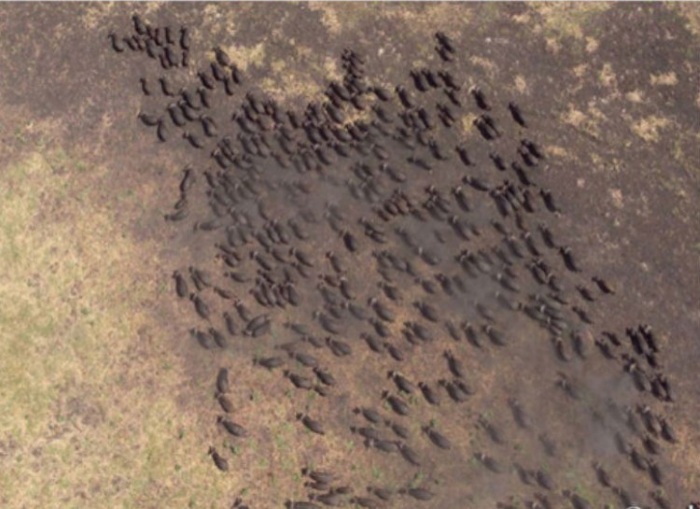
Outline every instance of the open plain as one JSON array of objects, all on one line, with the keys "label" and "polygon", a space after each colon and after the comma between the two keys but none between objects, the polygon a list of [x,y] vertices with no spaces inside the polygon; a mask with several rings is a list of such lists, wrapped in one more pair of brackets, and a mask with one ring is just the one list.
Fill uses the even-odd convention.
[{"label": "open plain", "polygon": [[700,305],[700,61],[700,9],[692,4],[377,4],[39,4],[0,5],[0,508],[311,508],[331,506],[448,509],[683,507],[700,497]]}]

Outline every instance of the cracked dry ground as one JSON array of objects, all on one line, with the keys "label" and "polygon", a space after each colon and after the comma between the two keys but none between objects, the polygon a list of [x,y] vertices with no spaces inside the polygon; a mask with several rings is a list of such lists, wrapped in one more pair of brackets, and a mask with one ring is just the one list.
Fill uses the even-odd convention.
[{"label": "cracked dry ground", "polygon": [[[698,389],[688,377],[698,353],[697,274],[697,97],[688,76],[697,70],[697,38],[678,12],[659,5],[578,9],[579,20],[523,5],[387,7],[370,20],[374,7],[276,6],[269,12],[247,6],[150,6],[135,15],[124,5],[84,11],[82,21],[94,27],[78,33],[61,17],[71,9],[40,7],[33,10],[34,41],[51,33],[72,49],[59,57],[15,42],[10,59],[31,61],[30,74],[55,65],[59,94],[27,104],[22,91],[3,84],[9,117],[30,110],[38,120],[16,131],[3,127],[13,153],[7,197],[38,196],[19,223],[58,222],[60,239],[93,238],[94,243],[55,241],[45,257],[79,260],[49,269],[67,277],[50,280],[26,266],[27,287],[70,304],[72,322],[49,321],[23,334],[82,339],[68,350],[102,348],[109,366],[76,367],[42,403],[56,412],[37,446],[22,449],[32,426],[10,428],[3,440],[3,461],[18,457],[13,473],[29,469],[52,475],[42,464],[100,456],[102,468],[133,464],[143,469],[81,484],[64,474],[62,501],[119,499],[124,507],[163,507],[159,493],[193,507],[345,507],[507,508],[680,507],[698,497]],[[10,259],[22,259],[23,237],[8,226]],[[325,24],[330,42],[321,52],[309,16]],[[350,25],[375,29],[342,43],[344,13]],[[63,65],[63,57],[84,49],[91,58]],[[309,82],[294,67],[294,57],[314,70]],[[132,445],[128,435],[143,426],[145,446]],[[47,134],[54,130],[71,150],[67,156]],[[51,444],[69,437],[71,446],[57,455]],[[11,503],[32,508],[33,500],[15,495]],[[120,296],[118,306],[99,310],[112,294]],[[85,251],[95,252],[94,266],[82,263]],[[541,27],[536,38],[523,35],[530,25]],[[98,148],[78,147],[84,135]],[[44,351],[66,348],[59,340]],[[239,23],[232,37],[224,28]],[[590,55],[583,64],[575,51]]]}]

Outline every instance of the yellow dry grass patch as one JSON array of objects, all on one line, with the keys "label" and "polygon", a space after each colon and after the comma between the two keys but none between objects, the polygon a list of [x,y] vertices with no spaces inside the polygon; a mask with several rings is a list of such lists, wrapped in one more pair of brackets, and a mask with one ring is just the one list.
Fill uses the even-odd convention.
[{"label": "yellow dry grass patch", "polygon": [[497,66],[492,60],[485,58],[477,56],[471,56],[469,59],[472,64],[479,67],[483,68],[489,77],[492,78],[495,76],[497,70]]},{"label": "yellow dry grass patch", "polygon": [[569,104],[569,110],[561,115],[561,120],[565,123],[570,125],[594,137],[599,136],[599,127],[596,112],[594,108],[590,107],[588,113],[577,109],[573,104]]},{"label": "yellow dry grass patch", "polygon": [[573,75],[580,79],[584,77],[587,72],[589,68],[589,64],[581,64],[576,66],[572,69],[572,71]]},{"label": "yellow dry grass patch", "polygon": [[573,155],[565,148],[561,146],[555,145],[547,145],[544,147],[546,153],[554,157],[571,160],[573,159]]},{"label": "yellow dry grass patch", "polygon": [[106,3],[96,3],[84,6],[81,16],[81,22],[87,29],[94,30],[102,26],[103,21],[114,15],[114,10],[117,4],[104,2]]},{"label": "yellow dry grass patch", "polygon": [[359,25],[380,17],[405,25],[411,32],[425,34],[432,33],[436,26],[441,27],[446,31],[457,30],[465,24],[471,21],[472,15],[471,10],[461,6],[437,3],[432,4],[390,3],[377,2],[361,4],[352,4],[316,2],[308,4],[309,9],[320,13],[323,24],[330,34],[337,36],[352,31]]},{"label": "yellow dry grass patch", "polygon": [[[450,31],[450,27],[457,28],[465,25],[471,22],[473,17],[472,11],[459,6],[441,3],[420,4],[417,7],[406,3],[400,4],[402,9],[388,10],[382,12],[387,17],[400,20],[413,30],[417,32],[422,32],[431,33],[437,27],[442,27],[449,35]],[[491,7],[485,5],[486,10]]]},{"label": "yellow dry grass patch", "polygon": [[[156,275],[157,258],[148,252],[153,246],[138,244],[122,232],[109,205],[97,197],[108,182],[107,169],[87,167],[59,150],[31,153],[2,170],[0,185],[0,228],[2,232],[0,290],[0,506],[59,508],[205,507],[202,500],[228,500],[223,479],[216,476],[206,455],[206,439],[194,431],[194,416],[181,413],[176,402],[188,385],[175,357],[169,350],[169,340],[159,335],[147,311],[141,309],[142,302],[155,300],[163,289]],[[225,481],[235,487],[235,477]]]},{"label": "yellow dry grass patch", "polygon": [[517,75],[515,78],[514,83],[515,89],[521,94],[523,94],[528,93],[530,88],[525,77],[521,75]]},{"label": "yellow dry grass patch", "polygon": [[620,209],[622,208],[624,204],[622,191],[619,189],[610,189],[610,191],[609,191],[613,205],[617,208]]},{"label": "yellow dry grass patch", "polygon": [[545,37],[546,47],[548,51],[555,55],[558,54],[561,49],[562,45],[557,37]]},{"label": "yellow dry grass patch", "polygon": [[599,41],[592,37],[586,37],[586,52],[590,54],[596,52],[599,46]]},{"label": "yellow dry grass patch", "polygon": [[644,102],[644,92],[641,90],[634,90],[625,94],[625,98],[630,102],[639,104]]},{"label": "yellow dry grass patch", "polygon": [[673,86],[678,84],[678,78],[675,72],[671,70],[671,72],[659,74],[660,75],[650,75],[650,83],[654,86],[658,85]]},{"label": "yellow dry grass patch", "polygon": [[475,137],[477,132],[474,126],[474,122],[479,116],[473,113],[468,113],[462,116],[461,121],[462,132],[465,139]]},{"label": "yellow dry grass patch", "polygon": [[[437,28],[457,40],[474,18],[475,9],[471,5],[440,3],[373,2],[364,4],[315,2],[308,4],[308,9],[319,13],[323,25],[331,37],[340,39],[347,38],[371,42],[372,51],[367,56],[373,59],[377,57],[393,72],[399,71],[398,64],[410,62],[413,67],[421,67],[434,64],[438,59],[434,46],[434,35]],[[479,11],[480,22],[485,23],[487,19],[496,19],[500,14],[497,7],[485,4]],[[405,37],[421,41],[412,47],[412,53],[404,55],[400,52],[404,44],[396,45],[396,39]],[[394,28],[388,34],[383,27],[388,23]],[[380,44],[376,45],[378,39]]]},{"label": "yellow dry grass patch", "polygon": [[[260,66],[262,62],[264,62],[266,51],[265,44],[262,42],[252,46],[234,45],[227,46],[222,48],[236,65],[239,68],[243,71],[245,71],[252,66]],[[211,61],[215,61],[215,54],[212,50],[209,55]]]},{"label": "yellow dry grass patch", "polygon": [[[344,21],[345,19],[344,13],[339,12],[341,5],[337,4],[311,3],[307,7],[312,11],[320,12],[322,23],[326,28],[330,34],[337,35],[341,33],[345,25]],[[342,6],[346,8],[348,6]],[[343,20],[341,23],[341,17]]]},{"label": "yellow dry grass patch", "polygon": [[686,28],[697,37],[700,37],[700,8],[697,3],[689,2],[681,2],[675,3],[664,4],[669,8],[677,11],[686,18]]},{"label": "yellow dry grass patch", "polygon": [[617,80],[615,72],[613,71],[612,64],[607,61],[599,73],[599,81],[606,87],[616,89],[617,87]]},{"label": "yellow dry grass patch", "polygon": [[322,89],[320,84],[307,75],[303,76],[289,73],[285,75],[284,81],[285,86],[282,90],[276,86],[280,81],[279,76],[275,78],[265,78],[261,81],[262,87],[265,92],[279,102],[286,102],[292,99],[308,100],[319,95]]},{"label": "yellow dry grass patch", "polygon": [[544,2],[540,3],[534,3],[529,5],[530,9],[536,11],[542,18],[545,32],[555,34],[559,37],[572,37],[579,40],[583,40],[585,36],[584,31],[585,25],[591,17],[610,8],[610,2]]},{"label": "yellow dry grass patch", "polygon": [[671,122],[666,118],[652,115],[647,117],[643,118],[632,124],[631,128],[634,133],[643,139],[648,142],[655,142],[659,140],[659,131],[668,126]]},{"label": "yellow dry grass patch", "polygon": [[[331,80],[342,81],[343,74],[339,67],[339,61],[337,57],[321,56],[310,47],[300,46],[295,46],[296,56],[292,59],[275,59],[271,64],[272,75],[262,80],[262,85],[266,92],[280,102],[304,101],[317,100],[322,94],[327,82]],[[289,65],[294,63],[294,69]]]}]

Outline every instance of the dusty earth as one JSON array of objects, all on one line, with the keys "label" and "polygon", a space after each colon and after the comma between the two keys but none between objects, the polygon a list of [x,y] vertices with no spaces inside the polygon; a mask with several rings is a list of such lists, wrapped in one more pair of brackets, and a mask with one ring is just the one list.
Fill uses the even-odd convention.
[{"label": "dusty earth", "polygon": [[[192,34],[191,62],[183,80],[213,59],[212,47],[223,46],[245,75],[245,85],[274,98],[282,109],[302,109],[310,101],[320,101],[329,81],[342,79],[341,54],[348,47],[364,55],[366,75],[387,87],[412,85],[409,69],[440,66],[433,36],[439,29],[456,41],[462,90],[477,84],[495,104],[515,100],[527,115],[529,132],[548,157],[537,175],[539,184],[553,191],[562,210],[551,229],[571,247],[587,274],[603,275],[616,289],[615,297],[596,303],[591,334],[650,323],[663,346],[659,358],[674,389],[675,402],[661,403],[614,380],[629,378],[617,364],[610,372],[599,362],[576,366],[588,389],[595,387],[591,409],[615,397],[627,404],[647,403],[673,423],[679,442],[664,448],[659,462],[665,474],[662,496],[677,508],[700,496],[700,387],[697,381],[700,332],[700,94],[697,86],[700,64],[700,10],[694,4],[313,4],[68,4],[2,5],[0,72],[0,213],[2,269],[0,275],[0,507],[228,507],[239,496],[252,508],[279,507],[287,500],[308,498],[301,474],[302,467],[332,469],[361,496],[366,485],[431,489],[438,497],[424,503],[399,495],[383,506],[452,508],[523,507],[544,489],[519,480],[516,463],[548,472],[558,484],[550,495],[552,507],[572,506],[560,491],[570,489],[596,507],[623,507],[620,498],[597,481],[590,461],[605,462],[616,485],[624,487],[641,507],[657,507],[647,475],[634,470],[607,438],[571,409],[543,373],[560,369],[549,348],[522,347],[506,361],[468,356],[476,392],[465,411],[434,410],[419,396],[409,398],[411,432],[420,436],[420,425],[433,425],[450,437],[454,447],[446,453],[423,440],[416,448],[425,459],[419,468],[366,448],[348,426],[362,426],[351,407],[375,405],[393,420],[399,419],[372,394],[389,383],[368,356],[338,368],[343,388],[327,399],[295,388],[285,378],[252,365],[250,359],[270,352],[249,342],[224,351],[202,349],[187,331],[198,322],[188,299],[176,299],[171,272],[209,263],[213,253],[204,236],[163,218],[177,200],[183,165],[198,162],[184,139],[161,143],[135,117],[154,103],[140,91],[139,77],[157,78],[159,71],[142,55],[114,53],[107,37],[110,30],[128,34],[135,11],[152,25],[188,26]],[[237,417],[249,429],[250,439],[230,442],[215,421],[222,412],[214,396],[217,369],[229,366]],[[562,448],[552,459],[543,454],[535,438],[515,428],[506,401],[514,394]],[[400,369],[417,383],[429,370],[445,369],[440,348]],[[320,441],[293,418],[297,412],[315,412],[332,431]],[[508,471],[493,477],[471,455],[483,449],[500,459]],[[495,444],[476,423],[480,417],[501,425],[506,444]],[[206,451],[212,444],[228,458],[230,470],[219,473]],[[467,114],[452,128],[471,141],[478,137]],[[314,237],[304,249],[322,254],[333,244]],[[524,320],[509,325],[532,337],[540,332]],[[273,340],[283,344],[287,330],[275,327]],[[471,352],[463,340],[454,351]],[[290,311],[286,321],[303,321]]]}]

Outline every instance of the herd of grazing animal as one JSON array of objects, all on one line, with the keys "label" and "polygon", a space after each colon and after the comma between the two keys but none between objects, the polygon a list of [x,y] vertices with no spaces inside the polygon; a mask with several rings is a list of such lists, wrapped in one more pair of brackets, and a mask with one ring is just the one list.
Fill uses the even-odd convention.
[{"label": "herd of grazing animal", "polygon": [[[236,352],[240,345],[256,343],[255,378],[235,376],[221,354],[214,385],[222,444],[259,440],[261,431],[237,413],[243,394],[254,384],[282,383],[314,398],[288,416],[291,424],[307,431],[306,440],[319,443],[338,437],[365,445],[346,454],[349,461],[331,466],[320,456],[297,477],[304,497],[279,495],[279,507],[302,509],[343,506],[371,508],[405,507],[592,508],[601,505],[670,508],[664,466],[677,438],[669,414],[675,397],[660,354],[667,342],[645,323],[615,332],[604,323],[606,307],[623,289],[586,269],[586,257],[575,253],[561,220],[568,208],[547,185],[541,167],[552,163],[537,138],[538,113],[475,82],[464,45],[442,32],[435,33],[435,59],[427,66],[408,70],[405,82],[388,87],[384,78],[367,74],[367,57],[347,48],[341,55],[343,79],[329,81],[323,95],[301,108],[284,108],[253,85],[222,46],[214,46],[205,62],[192,57],[205,34],[184,27],[154,26],[135,14],[129,35],[109,34],[113,50],[122,58],[131,54],[153,60],[153,71],[138,80],[145,104],[137,119],[161,142],[185,148],[191,156],[182,172],[178,200],[164,220],[190,231],[194,242],[215,248],[213,260],[173,271],[175,295],[193,310],[190,337],[208,351]],[[348,466],[352,462],[379,462],[392,470],[392,478],[368,481]],[[226,445],[212,445],[208,450],[216,469],[230,473],[238,468]],[[576,478],[564,474],[570,446],[580,460]],[[324,415],[320,409],[333,406],[347,408],[343,421]],[[502,484],[500,499],[481,487]],[[233,507],[259,507],[237,498]]]}]

